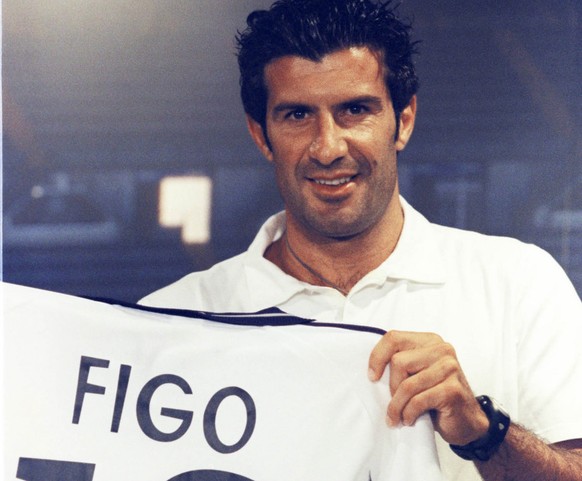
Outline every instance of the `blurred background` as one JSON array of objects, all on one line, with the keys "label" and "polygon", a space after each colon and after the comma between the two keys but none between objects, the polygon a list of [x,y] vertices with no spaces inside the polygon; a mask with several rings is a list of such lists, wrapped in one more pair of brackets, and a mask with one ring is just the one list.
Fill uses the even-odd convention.
[{"label": "blurred background", "polygon": [[[271,171],[247,136],[238,91],[238,77],[233,36],[251,10],[269,6],[269,0],[3,0],[2,106],[3,110],[3,280],[78,295],[103,296],[132,302],[192,271],[202,269],[245,249],[264,219],[282,207]],[[421,80],[418,121],[413,139],[400,159],[401,187],[406,199],[434,222],[499,235],[508,235],[538,244],[555,255],[582,294],[582,3],[578,0],[514,0],[510,2],[466,0],[403,0],[400,11],[414,20],[416,39],[422,40],[417,64]]]}]

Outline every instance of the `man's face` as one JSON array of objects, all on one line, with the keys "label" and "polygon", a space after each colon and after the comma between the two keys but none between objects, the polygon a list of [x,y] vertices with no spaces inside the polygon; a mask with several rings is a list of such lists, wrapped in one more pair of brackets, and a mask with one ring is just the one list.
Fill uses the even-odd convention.
[{"label": "man's face", "polygon": [[336,238],[353,237],[379,225],[388,225],[390,214],[399,205],[398,196],[396,154],[405,147],[414,123],[414,102],[403,113],[399,135],[395,140],[396,125],[395,114],[384,80],[384,71],[380,56],[365,48],[352,48],[333,53],[316,62],[294,56],[283,57],[272,62],[265,68],[265,79],[268,91],[266,126],[269,144],[265,139],[261,128],[255,121],[249,120],[251,134],[267,158],[274,163],[277,181],[286,207],[288,219],[307,234]]}]

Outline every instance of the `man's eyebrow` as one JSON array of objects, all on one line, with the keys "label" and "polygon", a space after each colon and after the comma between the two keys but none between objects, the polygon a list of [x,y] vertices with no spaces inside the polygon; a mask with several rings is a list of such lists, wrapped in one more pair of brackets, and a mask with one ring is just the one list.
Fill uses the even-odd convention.
[{"label": "man's eyebrow", "polygon": [[274,114],[292,110],[306,110],[310,108],[307,104],[302,103],[298,102],[284,102],[274,106],[273,111]]},{"label": "man's eyebrow", "polygon": [[[334,105],[337,107],[345,107],[356,104],[366,104],[377,108],[381,108],[383,104],[382,98],[374,95],[364,95],[346,99]],[[283,102],[274,106],[272,112],[275,114],[295,110],[312,110],[314,108],[305,103],[299,102]]]},{"label": "man's eyebrow", "polygon": [[378,108],[382,107],[383,103],[382,98],[376,96],[370,95],[365,95],[356,97],[343,101],[338,104],[340,106],[347,106],[357,104],[365,104],[373,106]]}]

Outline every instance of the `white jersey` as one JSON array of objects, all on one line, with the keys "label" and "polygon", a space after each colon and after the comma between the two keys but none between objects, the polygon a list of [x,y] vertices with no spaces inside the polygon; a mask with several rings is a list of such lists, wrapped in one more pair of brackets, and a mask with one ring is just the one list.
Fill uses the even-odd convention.
[{"label": "white jersey", "polygon": [[387,376],[373,384],[366,377],[369,354],[383,332],[369,327],[318,324],[273,310],[252,314],[217,314],[189,311],[169,311],[107,303],[4,284],[5,381],[5,478],[32,481],[114,481],[118,480],[163,481],[434,481],[441,480],[431,422],[425,415],[412,427],[389,428],[384,421],[389,395]]}]

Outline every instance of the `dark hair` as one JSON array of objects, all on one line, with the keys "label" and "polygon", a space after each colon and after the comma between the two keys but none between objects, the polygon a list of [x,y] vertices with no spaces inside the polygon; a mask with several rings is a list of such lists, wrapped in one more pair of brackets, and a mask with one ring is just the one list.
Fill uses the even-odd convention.
[{"label": "dark hair", "polygon": [[411,25],[397,17],[391,0],[376,2],[369,0],[278,0],[267,10],[256,10],[247,17],[247,29],[237,34],[238,58],[240,73],[241,98],[246,113],[265,128],[266,117],[267,91],[264,79],[264,68],[273,60],[288,55],[299,56],[315,61],[320,60],[326,55],[345,48],[366,46],[381,54],[387,71],[386,85],[390,94],[397,119],[418,89],[418,80],[412,58],[416,51],[416,42],[412,42],[410,36]]}]

